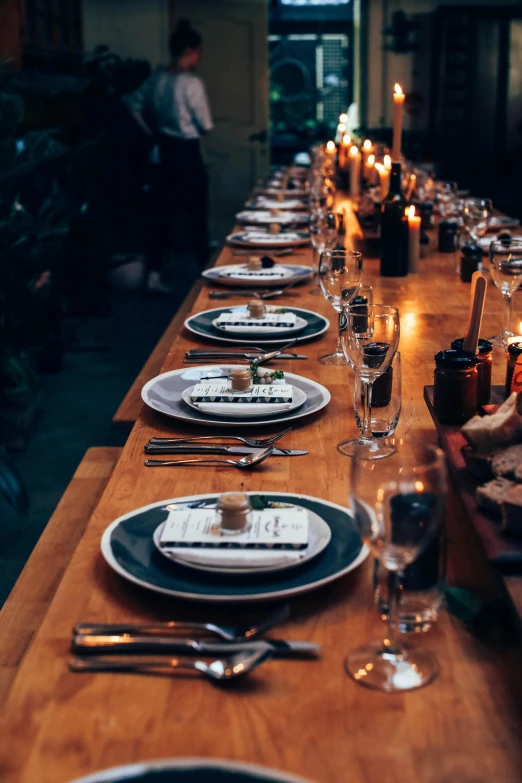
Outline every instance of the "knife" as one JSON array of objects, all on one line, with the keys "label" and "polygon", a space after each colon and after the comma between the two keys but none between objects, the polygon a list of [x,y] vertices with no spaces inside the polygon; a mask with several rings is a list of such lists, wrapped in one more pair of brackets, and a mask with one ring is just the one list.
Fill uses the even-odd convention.
[{"label": "knife", "polygon": [[[239,361],[244,361],[252,363],[253,359],[247,359],[241,354],[236,354],[233,353],[229,354],[215,354],[186,356],[183,363],[195,363],[214,362],[233,359]],[[307,355],[295,354],[282,353],[277,356],[276,359],[303,360],[309,359]]]},{"label": "knife", "polygon": [[[241,447],[222,445],[172,444],[146,444],[144,448],[145,453],[152,454],[173,454],[177,453],[200,454],[220,454],[243,455],[253,454],[261,450],[253,447]],[[271,456],[300,456],[309,454],[307,450],[289,449],[281,449],[275,448]]]},{"label": "knife", "polygon": [[74,652],[83,653],[133,652],[162,653],[188,653],[192,652],[200,654],[223,655],[250,650],[264,650],[272,652],[276,656],[281,657],[305,656],[318,657],[321,651],[320,645],[311,642],[303,641],[269,640],[255,640],[243,642],[220,642],[179,639],[158,636],[153,637],[128,634],[122,635],[96,635],[80,634],[74,636],[72,646]]}]

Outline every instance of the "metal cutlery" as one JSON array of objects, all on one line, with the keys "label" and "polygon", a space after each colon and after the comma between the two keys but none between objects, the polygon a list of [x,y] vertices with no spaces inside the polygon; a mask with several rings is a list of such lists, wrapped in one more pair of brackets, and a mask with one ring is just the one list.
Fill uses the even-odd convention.
[{"label": "metal cutlery", "polygon": [[208,622],[170,621],[151,623],[114,623],[110,624],[90,623],[81,623],[74,625],[73,634],[111,634],[134,633],[142,635],[147,634],[159,634],[164,636],[168,634],[176,634],[182,631],[196,631],[211,634],[230,642],[242,642],[259,636],[288,618],[290,614],[290,607],[288,603],[283,603],[267,615],[255,622],[234,624],[219,624]]},{"label": "metal cutlery", "polygon": [[[242,362],[246,361],[250,362],[254,361],[252,357],[245,356],[239,353],[233,353],[229,354],[214,354],[203,356],[185,357],[183,364],[201,364],[202,362],[210,364],[215,364],[225,360],[236,359]],[[285,360],[304,360],[308,359],[308,355],[298,354],[292,354],[282,353],[277,356],[278,359]],[[208,380],[208,378],[203,378],[199,380]]]},{"label": "metal cutlery", "polygon": [[[149,444],[145,444],[144,451],[148,454],[174,454],[178,453],[199,454],[228,454],[236,456],[241,456],[256,453],[256,449],[252,447],[241,447],[213,444],[215,445],[197,444]],[[280,449],[274,448],[272,452],[272,456],[303,456],[308,454],[308,450],[288,449]]]},{"label": "metal cutlery", "polygon": [[[236,352],[218,351],[209,351],[205,354],[205,358],[237,358],[251,361],[255,361],[259,364],[264,363],[278,357],[297,342],[296,337],[294,339],[284,344],[278,349],[266,353],[248,352]],[[201,353],[196,356],[187,352],[185,360],[201,359],[203,356]]]},{"label": "metal cutlery", "polygon": [[215,290],[209,291],[209,298],[216,299],[227,299],[236,296],[247,296],[264,300],[269,300],[281,296],[289,289],[295,285],[295,283],[291,283],[283,288],[274,290],[273,289],[266,291],[254,291],[250,290],[236,289],[233,291],[221,291]]},{"label": "metal cutlery", "polygon": [[118,672],[160,674],[172,675],[180,671],[195,671],[214,681],[225,682],[247,674],[266,661],[271,658],[271,652],[266,649],[238,653],[226,658],[215,660],[211,662],[196,660],[182,660],[178,658],[140,658],[125,656],[97,656],[73,657],[69,663],[70,669],[75,672]]},{"label": "metal cutlery", "polygon": [[208,458],[198,459],[168,460],[145,460],[145,466],[150,467],[158,467],[183,466],[197,464],[227,464],[243,470],[251,468],[259,464],[273,454],[275,447],[270,447],[242,457],[238,460]]},{"label": "metal cutlery", "polygon": [[[243,351],[230,349],[191,349],[186,352],[185,358],[190,359],[200,359],[210,357],[222,357],[226,358],[243,357],[257,357],[261,358],[265,355],[264,350],[260,352],[256,349],[244,349]],[[278,358],[299,359],[307,359],[308,357],[301,354],[284,352],[279,354]]]},{"label": "metal cutlery", "polygon": [[[303,252],[301,249],[293,248],[283,248],[279,249],[270,249],[271,255],[275,257],[280,257],[289,255],[300,254]],[[246,256],[255,255],[254,249],[236,249],[232,251],[232,256]],[[274,216],[274,222],[277,222],[276,216]]]},{"label": "metal cutlery", "polygon": [[191,443],[212,440],[231,440],[238,441],[252,447],[261,448],[269,446],[281,439],[290,433],[293,428],[289,427],[278,434],[264,438],[247,438],[242,436],[232,435],[226,433],[222,435],[204,435],[188,437],[169,438],[157,437],[151,437],[148,444],[161,444]]},{"label": "metal cutlery", "polygon": [[101,635],[81,634],[73,637],[72,647],[74,652],[82,654],[101,653],[147,653],[166,654],[177,653],[227,656],[234,653],[253,651],[269,651],[272,655],[280,657],[317,657],[321,650],[320,645],[308,641],[264,640],[250,640],[242,642],[206,641],[168,637],[130,634],[116,635]]}]

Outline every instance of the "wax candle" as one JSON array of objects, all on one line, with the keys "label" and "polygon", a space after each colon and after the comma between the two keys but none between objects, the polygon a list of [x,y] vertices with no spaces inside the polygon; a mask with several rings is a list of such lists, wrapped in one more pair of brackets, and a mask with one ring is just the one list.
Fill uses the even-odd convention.
[{"label": "wax candle", "polygon": [[348,152],[351,141],[349,134],[344,134],[339,147],[339,153],[338,164],[340,169],[343,170],[348,167],[349,163],[348,156]]},{"label": "wax candle", "polygon": [[385,169],[391,171],[392,163],[392,159],[390,155],[386,154],[385,156],[384,154],[383,162]]},{"label": "wax candle", "polygon": [[375,154],[370,154],[367,158],[365,168],[365,178],[368,184],[373,184],[375,180]]},{"label": "wax candle", "polygon": [[374,165],[378,172],[380,184],[380,188],[381,202],[385,199],[388,194],[389,190],[390,178],[390,172],[385,168],[383,164],[378,163]]},{"label": "wax candle", "polygon": [[394,104],[393,140],[392,154],[393,160],[397,161],[400,160],[401,154],[401,139],[402,135],[403,113],[405,96],[400,85],[396,83],[393,96]]},{"label": "wax candle", "polygon": [[350,196],[355,197],[359,196],[360,180],[360,154],[357,146],[353,145],[350,149],[349,153],[350,159]]},{"label": "wax candle", "polygon": [[415,208],[412,204],[406,211],[408,222],[408,268],[409,272],[419,272],[420,242],[421,217],[415,215]]}]

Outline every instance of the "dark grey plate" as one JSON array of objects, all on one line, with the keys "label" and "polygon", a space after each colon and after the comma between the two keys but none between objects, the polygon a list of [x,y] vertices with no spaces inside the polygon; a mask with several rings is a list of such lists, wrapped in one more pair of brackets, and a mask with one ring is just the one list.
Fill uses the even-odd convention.
[{"label": "dark grey plate", "polygon": [[[194,315],[186,320],[184,326],[193,333],[216,341],[225,342],[242,343],[249,345],[254,343],[273,344],[278,344],[285,341],[285,338],[276,339],[272,333],[268,338],[261,334],[237,335],[227,334],[213,326],[212,321],[220,316],[224,312],[229,312],[237,308],[228,306],[201,312]],[[307,321],[307,326],[295,337],[300,342],[312,339],[326,332],[330,325],[328,319],[317,313],[292,306],[287,308],[303,319]]]},{"label": "dark grey plate", "polygon": [[193,503],[202,500],[211,503],[217,499],[215,494],[199,495],[163,501],[136,510],[115,520],[104,532],[101,543],[102,554],[109,565],[119,574],[128,580],[151,590],[178,598],[217,603],[239,603],[281,599],[310,591],[334,580],[357,567],[367,557],[368,551],[362,544],[347,510],[338,505],[310,496],[276,492],[247,494],[261,494],[267,500],[288,502],[312,510],[330,526],[332,536],[328,545],[318,557],[294,569],[263,575],[242,575],[240,579],[231,575],[200,572],[169,561],[158,552],[153,541],[153,532],[168,516],[167,504]]}]

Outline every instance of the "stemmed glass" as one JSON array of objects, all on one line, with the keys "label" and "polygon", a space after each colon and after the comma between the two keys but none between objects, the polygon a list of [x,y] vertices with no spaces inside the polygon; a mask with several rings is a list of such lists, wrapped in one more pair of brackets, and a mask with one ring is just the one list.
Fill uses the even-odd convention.
[{"label": "stemmed glass", "polygon": [[471,197],[463,200],[462,215],[464,224],[468,229],[471,237],[475,240],[486,232],[491,210],[491,203],[489,199],[477,198]]},{"label": "stemmed glass", "polygon": [[360,456],[364,455],[367,460],[379,459],[389,456],[393,453],[392,448],[386,439],[376,439],[372,433],[371,422],[371,412],[373,385],[376,380],[385,373],[392,362],[399,345],[400,329],[398,309],[380,304],[354,304],[344,308],[344,316],[340,333],[341,345],[346,358],[356,374],[360,378],[363,401],[362,435],[359,439],[342,441],[338,447],[341,453],[351,456],[355,454],[356,446]]},{"label": "stemmed glass", "polygon": [[506,237],[506,239],[492,241],[489,249],[490,273],[493,281],[504,297],[504,306],[502,331],[500,335],[488,338],[494,345],[507,347],[508,338],[514,334],[511,330],[512,324],[512,299],[513,295],[522,283],[522,237]]},{"label": "stemmed glass", "polygon": [[347,306],[357,294],[362,272],[362,254],[355,251],[336,249],[323,251],[320,256],[319,267],[319,280],[322,291],[325,297],[332,305],[338,314],[337,346],[335,352],[318,357],[320,362],[327,365],[345,365],[349,363],[344,355],[340,339],[341,328],[343,321],[343,308]]},{"label": "stemmed glass", "polygon": [[337,227],[335,215],[322,209],[311,211],[309,221],[309,228],[311,241],[314,249],[314,260],[313,265],[316,284],[309,292],[314,295],[320,295],[321,289],[318,281],[319,261],[320,255],[327,249],[334,248],[337,238]]},{"label": "stemmed glass", "polygon": [[345,660],[345,670],[355,681],[368,687],[387,692],[399,692],[418,688],[431,682],[438,675],[438,663],[431,653],[421,648],[401,644],[396,637],[398,622],[402,572],[427,546],[443,521],[446,487],[446,474],[443,454],[440,449],[413,441],[405,442],[401,440],[393,444],[393,455],[378,466],[357,452],[352,463],[350,505],[356,528],[374,558],[378,559],[389,572],[390,594],[387,638],[361,647],[350,653]]}]

